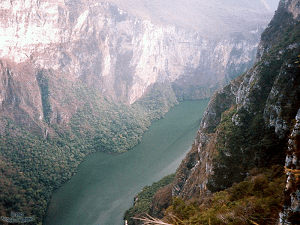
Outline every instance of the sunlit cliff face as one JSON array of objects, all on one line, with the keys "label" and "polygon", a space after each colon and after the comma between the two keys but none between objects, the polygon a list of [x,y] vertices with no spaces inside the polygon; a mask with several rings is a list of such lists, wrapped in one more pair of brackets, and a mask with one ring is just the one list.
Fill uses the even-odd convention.
[{"label": "sunlit cliff face", "polygon": [[38,1],[34,0],[14,1],[1,1],[0,42],[0,57],[19,63],[28,62],[38,69],[51,69],[69,79],[82,81],[88,85],[96,88],[104,94],[120,99],[130,104],[141,98],[147,89],[156,82],[164,82],[175,83],[180,90],[182,95],[189,95],[195,90],[205,89],[205,93],[194,93],[193,100],[209,96],[211,91],[222,86],[251,66],[256,53],[257,45],[262,27],[267,24],[271,17],[267,9],[258,0],[256,4],[250,5],[247,1],[221,3],[215,4],[215,1],[205,1],[200,3],[196,1],[183,2],[159,1],[143,2],[125,1],[117,1],[113,2],[123,8],[93,0],[87,1]]},{"label": "sunlit cliff face", "polygon": [[[95,32],[95,29],[99,30],[107,24],[116,22],[114,16],[108,20],[104,16],[106,13],[101,9],[94,10],[102,4],[95,1],[50,1],[36,1],[32,0],[12,1],[1,1],[1,3],[0,40],[1,56],[11,55],[10,58],[17,62],[23,61],[27,59],[31,56],[31,52],[35,52],[41,45],[44,46],[56,44],[62,44],[72,41],[81,40],[88,36],[91,32]],[[225,3],[214,0],[210,1],[201,1],[191,0],[187,2],[183,1],[143,1],[131,0],[127,1],[119,0],[106,0],[117,5],[122,9],[125,9],[127,13],[141,19],[150,19],[154,24],[158,23],[166,25],[175,25],[181,27],[198,31],[202,37],[215,38],[221,39],[229,36],[235,32],[243,32],[257,29],[257,27],[266,25],[269,21],[272,13],[269,13],[269,8],[267,3],[262,0],[250,1],[228,1]],[[111,14],[118,13],[125,18],[127,14],[120,9]],[[91,13],[95,17],[100,20],[91,20]],[[18,49],[18,55],[13,53],[14,49]],[[26,45],[26,49],[22,47]]]}]

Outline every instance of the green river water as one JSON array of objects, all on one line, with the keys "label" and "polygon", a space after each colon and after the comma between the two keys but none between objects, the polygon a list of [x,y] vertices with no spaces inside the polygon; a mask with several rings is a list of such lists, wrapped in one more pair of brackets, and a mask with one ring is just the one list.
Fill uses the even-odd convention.
[{"label": "green river water", "polygon": [[149,129],[145,133],[140,144],[127,152],[116,156],[103,153],[97,152],[92,155],[87,156],[78,169],[78,173],[57,190],[53,193],[45,221],[45,225],[122,225],[124,211],[133,205],[133,198],[144,186],[149,185],[167,175],[175,172],[181,161],[189,150],[193,142],[203,114],[208,103],[208,99],[202,101],[190,101],[182,102],[170,110],[163,119],[153,123]]}]

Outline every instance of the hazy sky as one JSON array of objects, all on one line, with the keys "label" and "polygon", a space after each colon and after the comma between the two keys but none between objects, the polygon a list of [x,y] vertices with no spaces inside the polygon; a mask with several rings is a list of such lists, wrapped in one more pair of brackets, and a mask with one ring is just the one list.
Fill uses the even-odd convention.
[{"label": "hazy sky", "polygon": [[201,32],[203,36],[212,37],[225,35],[229,36],[234,33],[255,30],[259,27],[266,26],[271,20],[280,0],[104,0],[110,2],[111,2],[119,6],[119,8],[133,15],[145,20],[147,19],[157,24],[161,23],[166,24],[174,24],[178,26],[194,30]]},{"label": "hazy sky", "polygon": [[280,0],[263,0],[261,1],[265,1],[269,6],[272,11],[275,11],[277,8]]}]

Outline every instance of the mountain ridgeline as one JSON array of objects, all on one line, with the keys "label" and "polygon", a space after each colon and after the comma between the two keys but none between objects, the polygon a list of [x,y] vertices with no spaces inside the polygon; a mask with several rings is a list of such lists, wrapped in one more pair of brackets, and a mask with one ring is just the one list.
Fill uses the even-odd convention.
[{"label": "mountain ridgeline", "polygon": [[[281,0],[274,17],[262,35],[258,50],[256,62],[253,67],[213,95],[201,122],[199,130],[192,148],[178,168],[173,182],[160,190],[155,194],[149,211],[152,216],[162,218],[166,222],[180,224],[299,224],[300,218],[300,202],[299,198],[300,184],[299,174],[300,168],[299,152],[300,94],[300,0]],[[132,223],[139,224],[138,220]]]}]

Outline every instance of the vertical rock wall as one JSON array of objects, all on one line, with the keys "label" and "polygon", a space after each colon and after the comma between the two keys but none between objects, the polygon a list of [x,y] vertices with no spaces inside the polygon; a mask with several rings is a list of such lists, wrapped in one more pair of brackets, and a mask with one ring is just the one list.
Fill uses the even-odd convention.
[{"label": "vertical rock wall", "polygon": [[171,81],[180,99],[190,98],[195,99],[209,97],[213,91],[227,83],[252,65],[261,32],[261,26],[255,30],[225,38],[209,39],[197,31],[187,30],[170,25],[157,25],[148,20],[142,20],[130,15],[113,5],[92,1],[40,1],[32,0],[12,1],[6,0],[1,2],[0,39],[0,57],[11,60],[17,63],[28,62],[41,69],[52,69],[71,79],[79,79],[89,85],[101,90],[106,94],[131,103],[139,99],[150,85],[156,82]]}]

